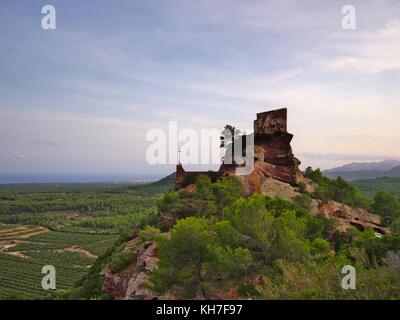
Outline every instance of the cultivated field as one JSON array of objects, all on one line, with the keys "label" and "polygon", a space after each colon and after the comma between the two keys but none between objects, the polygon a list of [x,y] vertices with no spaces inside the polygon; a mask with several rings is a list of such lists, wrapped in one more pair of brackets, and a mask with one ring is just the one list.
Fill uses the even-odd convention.
[{"label": "cultivated field", "polygon": [[173,175],[157,183],[142,185],[106,183],[84,184],[38,184],[16,185],[0,185],[0,299],[38,299],[48,297],[52,294],[42,289],[41,282],[44,276],[41,272],[43,266],[52,264],[56,269],[56,285],[58,290],[67,290],[72,288],[75,282],[83,277],[99,256],[114,244],[119,235],[131,232],[136,226],[155,215],[157,202],[165,191],[173,186]]},{"label": "cultivated field", "polygon": [[42,289],[41,282],[44,275],[41,271],[43,266],[48,265],[54,266],[56,270],[56,282],[57,290],[68,289],[85,274],[93,262],[113,244],[117,236],[113,235],[90,234],[50,231],[45,228],[38,226],[4,225],[0,225],[0,299],[15,298],[35,299],[49,297],[49,292]]}]

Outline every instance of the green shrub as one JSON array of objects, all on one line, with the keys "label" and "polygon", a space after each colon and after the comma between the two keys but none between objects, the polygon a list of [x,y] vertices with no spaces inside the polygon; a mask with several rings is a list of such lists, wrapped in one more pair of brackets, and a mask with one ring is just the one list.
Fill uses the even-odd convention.
[{"label": "green shrub", "polygon": [[355,207],[359,207],[369,209],[371,204],[371,201],[349,183],[341,177],[339,177],[335,180],[332,180],[324,176],[320,170],[320,169],[313,170],[310,166],[304,172],[304,176],[312,180],[318,185],[315,191],[311,195],[315,198],[325,201],[333,200]]},{"label": "green shrub", "polygon": [[266,196],[265,199],[266,199],[265,204],[266,209],[269,211],[276,217],[280,216],[283,211],[287,210],[295,212],[296,216],[300,217],[309,215],[308,211],[294,202],[287,201],[279,197],[272,197]]},{"label": "green shrub", "polygon": [[151,241],[155,240],[160,233],[161,232],[160,229],[157,228],[152,226],[147,226],[139,232],[139,237],[141,242]]},{"label": "green shrub", "polygon": [[212,185],[214,195],[218,213],[222,213],[224,207],[232,205],[239,198],[244,196],[244,191],[242,183],[235,177],[229,177],[219,181]]},{"label": "green shrub", "polygon": [[373,211],[381,216],[384,223],[389,224],[398,218],[400,218],[400,206],[394,197],[385,192],[381,191],[374,196],[372,207]]},{"label": "green shrub", "polygon": [[129,265],[133,263],[136,260],[137,256],[133,251],[127,250],[125,250],[121,252],[114,255],[109,265],[112,270],[116,272],[119,272],[123,270]]},{"label": "green shrub", "polygon": [[306,184],[303,182],[299,182],[298,187],[299,187],[299,191],[302,193],[306,193],[307,192],[306,188]]},{"label": "green shrub", "polygon": [[301,207],[307,210],[308,210],[311,208],[312,204],[312,199],[309,195],[303,194],[299,194],[301,195],[297,195],[292,201]]}]

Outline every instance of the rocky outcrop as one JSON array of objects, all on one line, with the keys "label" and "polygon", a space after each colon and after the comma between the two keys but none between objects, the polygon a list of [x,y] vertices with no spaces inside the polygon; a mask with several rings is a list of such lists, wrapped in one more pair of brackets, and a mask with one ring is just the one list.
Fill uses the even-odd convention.
[{"label": "rocky outcrop", "polygon": [[[274,179],[288,183],[294,186],[298,185],[299,181],[303,177],[299,169],[300,161],[294,157],[290,143],[294,135],[287,132],[287,109],[283,108],[256,114],[258,115],[254,123],[254,131],[253,135],[254,145],[254,161],[255,165],[251,180],[261,172],[265,177]],[[237,166],[235,163],[227,163],[224,161],[221,165],[219,171],[191,172],[185,171],[182,165],[178,164],[176,168],[176,189],[181,189],[194,182],[196,176],[202,174],[207,175],[214,181],[235,174]],[[224,159],[232,159],[232,145],[228,145]],[[243,151],[245,147],[246,136],[241,136],[242,141]]]},{"label": "rocky outcrop", "polygon": [[124,298],[126,293],[127,287],[127,278],[114,273],[109,267],[110,266],[106,266],[101,272],[100,275],[104,276],[105,280],[103,283],[102,288],[103,292],[105,292],[109,294],[114,298],[112,299],[120,299]]},{"label": "rocky outcrop", "polygon": [[318,205],[318,212],[322,215],[327,218],[332,219],[338,222],[336,229],[340,231],[345,231],[350,228],[356,228],[361,231],[363,231],[368,228],[374,229],[376,233],[384,234],[388,233],[388,228],[382,227],[380,216],[371,213],[364,209],[351,207],[347,205],[333,201],[329,201],[324,203],[320,201],[317,201]]},{"label": "rocky outcrop", "polygon": [[[147,241],[142,243],[138,237],[136,237],[127,243],[124,250],[133,250],[137,257],[135,263],[129,266],[124,270],[118,273],[115,273],[108,264],[101,272],[105,279],[102,287],[103,291],[112,295],[113,299],[124,300],[148,300],[160,298],[168,299],[168,296],[159,297],[158,295],[149,289],[147,285],[150,273],[156,268],[159,260],[157,256],[157,246],[155,241]],[[168,232],[162,235],[168,237]]]},{"label": "rocky outcrop", "polygon": [[[317,186],[314,182],[306,178],[299,169],[300,161],[294,156],[290,144],[294,135],[287,132],[287,109],[283,108],[257,114],[254,124],[254,168],[251,174],[242,176],[236,176],[242,183],[246,194],[249,195],[255,192],[270,196],[278,196],[287,200],[292,200],[300,194],[300,185],[309,193],[314,192]],[[387,233],[388,229],[381,226],[380,217],[369,212],[364,209],[355,208],[333,201],[325,203],[318,200],[313,200],[310,210],[311,214],[324,216],[331,219],[335,219],[338,223],[338,229],[344,231],[351,227],[361,230],[371,227],[376,231],[383,234]],[[177,165],[176,188],[188,191],[194,190],[193,184],[197,175],[204,174],[210,176],[212,181],[235,175],[236,164],[222,163],[218,172],[186,172],[181,164]],[[228,147],[227,153],[231,152]],[[242,141],[246,140],[243,136]]]},{"label": "rocky outcrop", "polygon": [[300,161],[294,157],[290,143],[294,135],[287,132],[287,108],[257,114],[257,118],[254,122],[254,136],[255,158],[255,162],[259,162],[265,175],[274,179],[294,185],[298,185],[298,175],[302,173],[299,170]]},{"label": "rocky outcrop", "polygon": [[251,175],[241,176],[237,176],[237,179],[241,181],[245,192],[248,196],[255,192],[270,196],[279,196],[284,199],[291,200],[298,195],[298,188],[288,183],[283,182],[279,180],[275,179],[265,172],[265,166],[269,166],[268,164],[264,164],[256,161],[255,165],[255,169]]},{"label": "rocky outcrop", "polygon": [[[334,201],[323,202],[317,199],[313,199],[309,210],[311,214],[315,216],[319,215],[336,221],[335,230],[344,231],[352,227],[362,231],[368,228],[372,228],[377,232],[381,234],[386,234],[389,232],[388,228],[382,226],[380,216],[373,214],[362,208],[356,208]],[[266,176],[262,171],[258,169],[256,164],[256,169],[250,176],[240,176],[236,177],[241,181],[247,195],[256,192],[269,196],[277,196],[286,200],[292,200],[301,194],[299,188],[278,180]],[[303,177],[301,181],[308,192],[313,192],[316,186],[315,183],[308,179]]]}]

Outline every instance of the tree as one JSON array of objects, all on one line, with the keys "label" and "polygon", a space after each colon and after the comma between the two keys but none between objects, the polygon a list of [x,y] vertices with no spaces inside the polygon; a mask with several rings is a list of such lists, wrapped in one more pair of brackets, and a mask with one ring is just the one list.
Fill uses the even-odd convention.
[{"label": "tree", "polygon": [[194,194],[195,201],[198,214],[204,216],[210,216],[215,213],[216,209],[216,205],[214,199],[215,199],[212,188],[212,184],[211,180],[208,176],[204,175],[199,175],[196,180],[196,191]]},{"label": "tree", "polygon": [[242,237],[243,241],[242,246],[248,248],[257,255],[260,260],[267,261],[271,257],[270,249],[274,242],[277,236],[277,232],[272,228],[274,220],[272,214],[265,209],[265,197],[254,193],[250,198],[237,200],[233,205],[225,210],[224,214],[224,218],[229,221],[232,225]]},{"label": "tree", "polygon": [[357,300],[374,299],[383,299],[387,300],[400,298],[399,275],[392,270],[385,268],[374,269],[372,268],[368,269],[359,265],[355,265],[357,272],[357,286],[356,290],[343,290],[341,283],[343,276],[341,272],[342,267],[347,264],[352,264],[349,260],[342,256],[336,256],[321,260],[312,260],[301,262],[289,262],[282,260],[275,261],[274,269],[264,276],[262,284],[256,287],[261,299],[322,299],[326,300],[337,299],[353,299]]},{"label": "tree", "polygon": [[392,222],[390,226],[390,231],[394,234],[399,234],[400,236],[400,218],[398,218]]},{"label": "tree", "polygon": [[329,242],[321,238],[315,238],[311,244],[311,254],[317,257],[326,257],[330,252],[330,247]]},{"label": "tree", "polygon": [[309,257],[310,253],[310,245],[306,238],[308,227],[307,221],[309,217],[297,217],[295,212],[286,210],[281,213],[281,215],[274,220],[273,229],[277,236],[274,245],[271,249],[271,254],[273,259],[284,259],[288,261],[300,261]]},{"label": "tree", "polygon": [[153,289],[160,292],[164,292],[174,284],[182,287],[184,291],[184,296],[193,297],[199,294],[204,298],[207,298],[206,286],[204,274],[204,267],[209,257],[208,246],[212,243],[215,236],[210,227],[210,221],[202,217],[190,217],[178,221],[172,231],[171,239],[159,238],[157,242],[158,248],[158,253],[160,260],[158,268],[152,273],[151,280],[153,284]]},{"label": "tree", "polygon": [[[297,205],[278,198],[269,198],[258,194],[254,194],[247,199],[239,199],[232,206],[225,208],[223,217],[230,222],[230,226],[225,226],[225,231],[226,237],[231,239],[234,237],[240,242],[236,244],[248,249],[255,254],[257,260],[263,264],[270,264],[274,259],[300,260],[308,258],[312,249],[321,256],[321,247],[326,246],[318,240],[313,247],[309,240],[313,240],[321,236],[324,229],[327,224],[324,220],[318,218],[318,224],[316,225],[309,222],[316,218],[310,216],[307,211]],[[236,231],[232,231],[229,227],[231,226]]]},{"label": "tree", "polygon": [[228,178],[218,181],[212,186],[218,213],[222,213],[224,207],[231,205],[238,199],[244,195],[244,191],[243,186],[239,180],[235,177],[228,177]]},{"label": "tree", "polygon": [[295,212],[297,217],[300,217],[308,215],[308,211],[304,208],[298,204],[294,202],[287,201],[277,196],[278,197],[271,197],[267,196],[265,197],[266,201],[266,209],[272,213],[274,217],[276,217],[280,216],[283,211],[288,210]]},{"label": "tree", "polygon": [[304,176],[314,181],[318,185],[315,191],[311,195],[316,198],[320,199],[324,201],[334,200],[340,202],[353,206],[365,208],[369,208],[370,204],[369,199],[356,189],[349,183],[341,177],[339,177],[335,180],[332,180],[324,176],[320,170],[320,169],[313,170],[310,166],[304,172]]},{"label": "tree", "polygon": [[283,260],[277,260],[274,264],[273,270],[264,275],[262,284],[256,287],[259,294],[259,298],[268,300],[273,299],[333,299],[338,298],[339,293],[344,291],[340,286],[341,277],[340,268],[340,264],[335,258],[330,258],[325,261],[318,261],[290,262]]},{"label": "tree", "polygon": [[178,221],[172,231],[170,239],[158,237],[158,255],[160,259],[158,267],[151,275],[150,280],[152,289],[159,292],[164,292],[175,285],[179,286],[182,290],[182,297],[192,297],[199,296],[202,298],[208,298],[213,290],[222,286],[227,282],[232,285],[241,281],[240,275],[244,275],[252,262],[252,256],[249,250],[242,248],[225,245],[226,238],[221,238],[215,225],[211,220],[203,217],[190,217]]},{"label": "tree", "polygon": [[240,133],[240,130],[236,129],[234,126],[227,124],[222,132],[220,137],[221,143],[220,148],[224,147],[227,151],[229,149],[229,145],[231,148],[231,153],[226,160],[228,160],[227,163],[235,164],[235,141]]},{"label": "tree", "polygon": [[186,217],[194,213],[194,209],[191,205],[189,201],[184,196],[183,192],[170,191],[164,194],[163,198],[157,203],[158,212],[163,216],[170,216],[176,219]]},{"label": "tree", "polygon": [[398,217],[400,217],[400,209],[398,204],[395,198],[385,192],[381,191],[375,195],[373,200],[372,207],[373,211],[381,216],[384,223],[389,224]]}]

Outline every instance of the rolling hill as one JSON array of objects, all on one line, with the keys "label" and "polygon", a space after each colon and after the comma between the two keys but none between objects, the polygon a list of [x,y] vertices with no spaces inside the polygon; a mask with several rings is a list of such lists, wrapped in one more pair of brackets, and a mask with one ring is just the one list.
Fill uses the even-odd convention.
[{"label": "rolling hill", "polygon": [[348,180],[369,179],[373,179],[381,177],[400,177],[400,161],[396,160],[386,160],[381,162],[361,163],[352,163],[339,167],[326,170],[323,171],[324,175],[330,178],[335,178],[340,176]]}]

